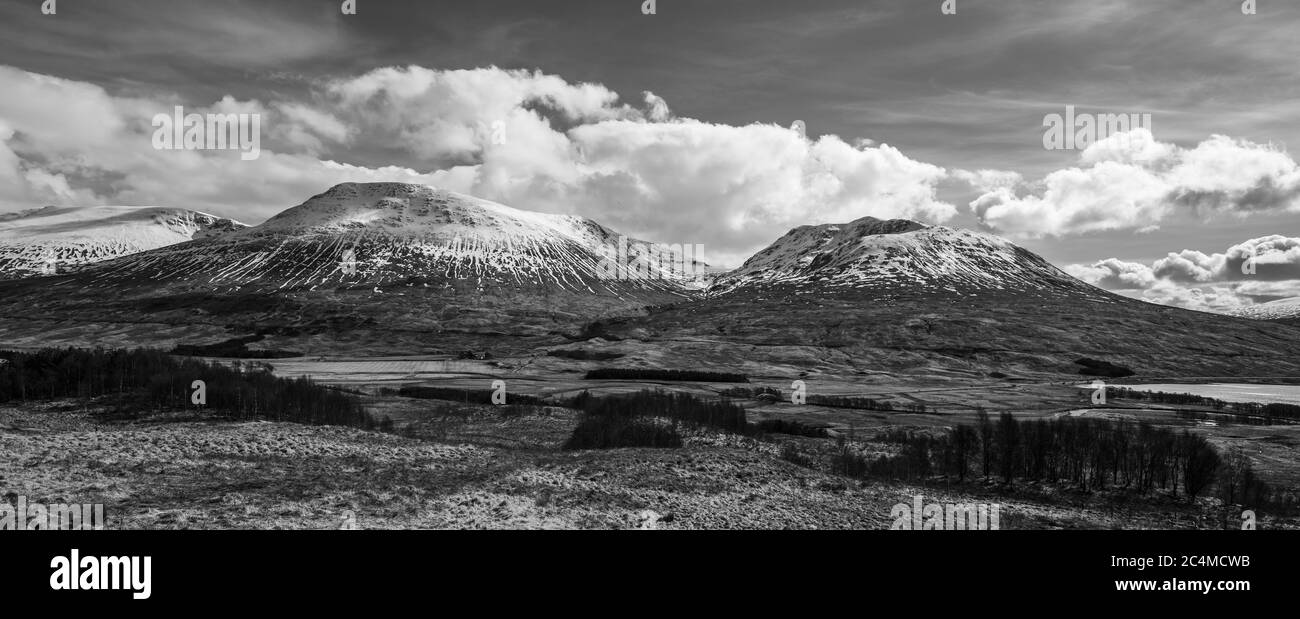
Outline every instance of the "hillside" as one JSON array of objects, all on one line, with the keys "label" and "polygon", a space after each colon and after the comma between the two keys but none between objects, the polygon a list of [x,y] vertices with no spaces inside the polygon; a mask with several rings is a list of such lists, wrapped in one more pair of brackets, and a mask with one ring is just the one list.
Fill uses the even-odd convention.
[{"label": "hillside", "polygon": [[152,207],[106,206],[65,208],[47,207],[0,215],[0,280],[54,274],[72,271],[82,266],[197,239],[214,237],[247,227],[240,222],[186,209]]},{"label": "hillside", "polygon": [[[339,338],[317,338],[324,346],[348,348],[358,341],[377,350],[440,351],[458,337],[474,348],[488,345],[478,340],[506,335],[551,338],[577,337],[586,322],[604,315],[634,313],[646,306],[680,301],[692,297],[698,285],[682,262],[694,264],[687,256],[675,255],[645,267],[639,278],[621,279],[609,267],[622,235],[589,220],[570,216],[535,213],[424,186],[395,183],[341,184],[254,227],[100,262],[67,275],[2,284],[0,315],[33,316],[72,323],[67,333],[50,332],[48,323],[11,327],[21,334],[38,328],[47,336],[83,342],[96,334],[119,333],[125,343],[139,336],[174,341],[209,341],[222,335],[269,334],[301,339],[334,334]],[[636,239],[624,239],[635,259]],[[298,342],[297,349],[315,350],[310,342]],[[129,326],[154,324],[149,332]]]},{"label": "hillside", "polygon": [[733,367],[749,373],[780,366],[794,377],[804,372],[849,376],[881,373],[976,378],[995,376],[1043,378],[1078,375],[1082,357],[1103,360],[1131,368],[1140,376],[1300,376],[1300,360],[1290,353],[1300,339],[1300,328],[1156,305],[1119,296],[1076,280],[1035,254],[995,236],[898,220],[884,221],[866,218],[847,224],[797,227],[710,287],[707,299],[601,325],[616,337],[643,342],[646,348],[664,348],[653,355],[686,366]]}]

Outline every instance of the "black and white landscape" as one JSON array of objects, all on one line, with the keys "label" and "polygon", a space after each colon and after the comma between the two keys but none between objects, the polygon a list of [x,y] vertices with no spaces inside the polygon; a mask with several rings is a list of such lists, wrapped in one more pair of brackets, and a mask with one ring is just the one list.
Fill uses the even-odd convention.
[{"label": "black and white landscape", "polygon": [[102,505],[108,528],[1181,529],[1300,528],[1300,171],[1286,145],[1298,141],[1297,7],[1261,1],[1256,12],[1230,2],[840,1],[360,2],[3,2],[0,14],[0,488],[5,502]]}]

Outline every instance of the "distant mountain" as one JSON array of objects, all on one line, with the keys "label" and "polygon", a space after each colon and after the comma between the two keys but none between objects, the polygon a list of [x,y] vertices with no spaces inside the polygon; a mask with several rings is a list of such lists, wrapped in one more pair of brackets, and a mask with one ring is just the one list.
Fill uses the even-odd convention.
[{"label": "distant mountain", "polygon": [[[618,247],[621,235],[593,221],[575,216],[547,214],[514,209],[497,203],[426,186],[395,183],[347,184],[335,187],[277,215],[258,226],[212,245],[256,253],[258,258],[243,260],[237,270],[213,269],[209,284],[266,286],[268,276],[277,289],[337,284],[379,286],[421,284],[446,280],[471,280],[480,284],[514,284],[618,295],[634,288],[676,292],[689,285],[689,279],[666,267],[667,261],[655,261],[633,285],[620,285],[605,258]],[[205,261],[206,248],[194,246],[181,251],[189,261]],[[622,237],[635,258],[647,242]],[[274,251],[261,251],[274,245]]]},{"label": "distant mountain", "polygon": [[236,221],[186,209],[157,207],[104,206],[65,208],[47,207],[14,213],[0,214],[0,279],[56,274],[98,262],[196,239],[212,237],[247,227]]},{"label": "distant mountain", "polygon": [[1233,313],[1237,316],[1260,320],[1273,320],[1300,321],[1300,297],[1292,297],[1245,307]]},{"label": "distant mountain", "polygon": [[1078,281],[1028,250],[991,235],[899,220],[860,219],[847,224],[797,227],[701,292],[699,281],[656,263],[638,268],[641,278],[620,278],[610,271],[610,247],[627,244],[633,263],[650,261],[640,243],[584,218],[534,213],[422,185],[341,184],[259,225],[92,264],[66,275],[0,282],[0,340],[22,343],[207,344],[250,335],[266,336],[257,345],[315,354],[401,354],[473,351],[498,356],[535,354],[539,348],[598,339],[597,348],[613,345],[632,363],[681,369],[730,368],[758,375],[800,376],[828,372],[892,380],[891,376],[924,374],[937,380],[998,376],[1059,380],[1084,368],[1078,361],[1121,366],[1143,377],[1300,375],[1300,360],[1291,354],[1300,338],[1300,327],[1185,310],[1129,299]]},{"label": "distant mountain", "polygon": [[866,216],[847,224],[804,226],[792,230],[745,262],[740,268],[719,278],[709,292],[723,293],[746,287],[767,286],[815,287],[822,290],[846,288],[891,291],[906,288],[958,291],[1067,290],[1092,293],[1095,289],[1075,279],[1038,256],[999,237],[976,232],[922,224],[906,220],[882,220]]},{"label": "distant mountain", "polygon": [[[242,334],[256,332],[296,334],[365,329],[411,332],[432,340],[439,333],[542,335],[553,333],[576,335],[586,322],[599,316],[692,298],[698,285],[693,270],[704,266],[679,253],[648,259],[649,246],[583,218],[522,211],[496,203],[425,186],[396,183],[344,183],[287,210],[257,226],[99,263],[38,285],[0,290],[25,306],[47,308],[47,315],[108,322],[159,321],[169,324],[199,322]],[[630,261],[640,269],[625,273],[615,267]]]},{"label": "distant mountain", "polygon": [[778,367],[793,375],[822,371],[852,375],[926,374],[937,377],[1078,375],[1082,358],[1126,367],[1143,376],[1300,376],[1300,360],[1290,353],[1300,341],[1300,329],[1152,304],[1120,296],[1075,279],[1032,252],[996,236],[902,220],[883,221],[867,217],[847,223],[794,228],[732,272],[719,277],[702,300],[652,310],[648,315],[624,318],[601,324],[611,336],[663,347],[656,355],[686,367],[728,367],[748,372],[769,372]]}]

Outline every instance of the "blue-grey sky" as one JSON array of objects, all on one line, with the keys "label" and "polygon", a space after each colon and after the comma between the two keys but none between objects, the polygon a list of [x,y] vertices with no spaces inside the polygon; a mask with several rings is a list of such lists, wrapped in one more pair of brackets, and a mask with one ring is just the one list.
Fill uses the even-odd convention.
[{"label": "blue-grey sky", "polygon": [[[656,0],[654,15],[643,15],[643,0],[430,1],[356,0],[357,15],[342,15],[339,1],[58,0],[56,15],[42,15],[42,0],[0,0],[0,211],[55,203],[151,203],[199,208],[255,223],[339,181],[410,177],[525,208],[587,215],[639,237],[712,245],[718,262],[734,263],[794,225],[873,215],[982,229],[1010,237],[1087,280],[1155,301],[1216,309],[1300,294],[1291,266],[1300,263],[1300,175],[1286,146],[1299,143],[1300,4],[1281,0],[1258,0],[1249,16],[1239,0],[955,0],[956,14],[942,14],[943,0]],[[178,104],[199,111],[262,113],[262,158],[248,162],[224,153],[158,152],[149,147],[150,118]],[[1044,149],[1044,118],[1070,106],[1084,114],[1151,114],[1150,135],[1105,152]],[[1253,247],[1278,265],[1246,280],[1228,272],[1234,257]],[[803,120],[808,139],[792,140],[786,127]],[[497,145],[488,136],[499,125],[510,138]]]}]

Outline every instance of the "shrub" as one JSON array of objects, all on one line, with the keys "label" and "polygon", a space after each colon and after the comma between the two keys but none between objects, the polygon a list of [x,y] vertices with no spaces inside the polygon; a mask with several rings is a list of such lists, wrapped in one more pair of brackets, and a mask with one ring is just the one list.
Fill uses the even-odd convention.
[{"label": "shrub", "polygon": [[831,460],[831,470],[836,473],[847,476],[856,478],[864,476],[870,468],[871,464],[867,458],[850,447],[848,443],[841,439],[838,444],[837,449]]},{"label": "shrub", "polygon": [[784,460],[806,468],[815,468],[815,458],[805,452],[796,444],[791,442],[783,445],[779,456]]},{"label": "shrub", "polygon": [[122,350],[41,349],[35,352],[0,352],[9,363],[0,364],[0,402],[64,397],[91,398],[117,396],[113,414],[124,417],[147,410],[197,409],[191,398],[194,380],[203,380],[206,396],[205,410],[220,411],[241,419],[257,418],[313,424],[340,425],[371,428],[376,424],[355,398],[305,378],[288,379],[276,376],[261,365],[249,363],[233,365],[211,363],[191,358],[177,358],[162,351],[145,349]]},{"label": "shrub", "polygon": [[583,418],[562,448],[568,450],[632,447],[671,448],[682,446],[682,441],[675,425],[666,425],[653,418],[630,417],[614,414],[592,414]]},{"label": "shrub", "polygon": [[568,406],[583,410],[583,416],[569,441],[565,444],[564,449],[610,448],[632,446],[675,447],[681,444],[677,429],[679,423],[697,427],[706,427],[742,434],[750,431],[744,408],[725,401],[704,400],[689,394],[644,390],[631,395],[593,396],[585,391],[569,401]]},{"label": "shrub", "polygon": [[1129,376],[1133,376],[1135,372],[1128,368],[1105,361],[1087,358],[1082,358],[1074,362],[1077,364],[1083,366],[1078,372],[1083,375],[1108,377],[1111,378],[1120,378]]},{"label": "shrub", "polygon": [[829,436],[826,426],[813,425],[797,421],[778,419],[767,419],[752,425],[755,429],[763,433],[783,434],[817,438],[823,438]]}]

